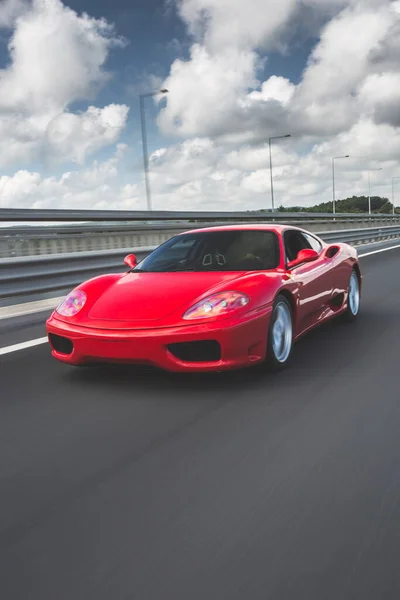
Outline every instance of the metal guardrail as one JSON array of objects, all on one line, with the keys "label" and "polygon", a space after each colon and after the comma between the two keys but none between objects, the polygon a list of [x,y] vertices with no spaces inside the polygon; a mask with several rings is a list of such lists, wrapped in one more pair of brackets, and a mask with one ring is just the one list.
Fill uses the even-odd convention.
[{"label": "metal guardrail", "polygon": [[163,223],[155,225],[145,224],[131,224],[117,225],[104,223],[104,225],[98,224],[92,224],[83,226],[71,225],[52,227],[46,226],[20,228],[14,227],[0,228],[0,258],[47,255],[94,251],[99,252],[129,247],[139,248],[159,245],[174,235],[199,226],[197,225],[182,223],[178,225],[171,223]]},{"label": "metal guardrail", "polygon": [[144,222],[167,221],[211,221],[224,220],[233,221],[242,220],[268,219],[268,221],[297,219],[312,220],[318,219],[335,220],[343,219],[350,220],[358,218],[369,220],[379,219],[394,220],[400,220],[400,215],[351,213],[337,213],[336,215],[325,213],[295,212],[291,213],[285,212],[255,211],[230,212],[220,211],[209,212],[201,211],[184,212],[172,211],[153,211],[97,210],[13,209],[0,209],[0,222],[115,222],[129,222],[140,221]]},{"label": "metal guardrail", "polygon": [[349,230],[329,231],[318,234],[317,235],[327,243],[344,242],[353,245],[357,245],[363,243],[369,243],[400,237],[400,226],[395,226],[393,227],[384,227],[372,228]]},{"label": "metal guardrail", "polygon": [[[153,247],[143,247],[136,249],[130,248],[97,252],[63,254],[47,256],[38,256],[22,258],[12,258],[0,260],[0,298],[7,298],[70,289],[87,279],[109,272],[123,272],[126,268],[123,263],[123,259],[126,254],[134,252],[140,260],[153,250]],[[400,237],[400,226],[386,227],[322,232],[318,234],[325,242],[332,243],[341,241],[353,244],[365,243]]]},{"label": "metal guardrail", "polygon": [[85,280],[106,273],[122,272],[127,269],[123,262],[123,258],[128,254],[134,252],[140,261],[155,248],[151,248],[110,250],[102,252],[74,253],[54,255],[4,259],[0,261],[0,298],[3,298],[50,292],[74,287]]},{"label": "metal guardrail", "polygon": [[[159,245],[175,234],[200,227],[244,223],[249,222],[248,217],[230,221],[223,219],[216,221],[160,221],[151,223],[139,222],[104,222],[49,224],[45,225],[37,223],[26,225],[17,224],[0,227],[0,258],[63,254],[67,253],[114,250],[130,247],[136,248]],[[306,228],[312,232],[373,227],[400,225],[400,218],[389,216],[374,216],[370,219],[364,215],[353,215],[351,219],[328,215],[323,218],[314,217],[310,219],[308,214],[295,213],[292,217],[286,218],[287,213],[281,213],[278,223]],[[268,216],[274,213],[265,214],[259,219],[251,218],[252,223],[267,223],[274,220]]]}]

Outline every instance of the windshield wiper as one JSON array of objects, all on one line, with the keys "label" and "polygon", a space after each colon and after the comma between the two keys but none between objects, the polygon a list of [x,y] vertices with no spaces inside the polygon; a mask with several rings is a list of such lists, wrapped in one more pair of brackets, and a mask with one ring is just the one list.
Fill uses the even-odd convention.
[{"label": "windshield wiper", "polygon": [[143,272],[141,273],[148,272],[146,269],[139,268],[135,268],[130,272],[134,273]]}]

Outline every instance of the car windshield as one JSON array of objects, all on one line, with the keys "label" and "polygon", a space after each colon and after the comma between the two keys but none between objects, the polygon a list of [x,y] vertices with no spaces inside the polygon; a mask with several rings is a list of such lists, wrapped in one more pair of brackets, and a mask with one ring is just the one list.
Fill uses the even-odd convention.
[{"label": "car windshield", "polygon": [[264,230],[228,230],[220,231],[190,233],[177,236],[171,239],[157,249],[142,261],[133,271],[156,272],[170,272],[197,271],[201,272],[216,271],[251,271],[270,270],[276,268],[279,264],[279,246],[278,237],[275,232]]}]

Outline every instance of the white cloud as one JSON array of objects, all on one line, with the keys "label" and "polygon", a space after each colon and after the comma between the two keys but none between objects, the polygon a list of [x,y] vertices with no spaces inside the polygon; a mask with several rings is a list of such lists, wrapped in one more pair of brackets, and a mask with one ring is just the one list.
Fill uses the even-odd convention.
[{"label": "white cloud", "polygon": [[245,2],[241,0],[180,0],[178,3],[181,16],[187,24],[191,33],[197,38],[204,41],[205,46],[212,52],[218,52],[228,47],[245,48],[256,48],[261,45],[265,47],[274,40],[277,30],[283,26],[296,7],[296,0],[249,0]]},{"label": "white cloud", "polygon": [[113,104],[101,109],[92,106],[85,112],[81,114],[62,113],[50,122],[46,131],[46,139],[49,147],[52,151],[54,159],[54,154],[64,160],[69,160],[80,164],[84,163],[86,156],[93,154],[105,146],[114,143],[119,137],[125,125],[128,112],[127,106]]},{"label": "white cloud", "polygon": [[[158,149],[150,158],[150,177],[154,209],[162,210],[233,210],[271,208],[269,160],[268,147],[245,146],[238,150],[229,151],[222,145],[206,138],[195,138],[171,147]],[[352,158],[336,162],[336,182],[337,198],[368,194],[368,169],[384,168],[371,173],[372,194],[391,198],[391,177],[400,175],[398,163],[393,157],[400,155],[400,137],[394,127],[367,119],[356,124],[352,129],[314,147],[306,154],[300,153],[290,144],[278,144],[273,146],[273,171],[276,206],[308,206],[332,200],[331,157],[343,154],[344,149],[350,151]],[[127,178],[123,161],[127,147],[119,145],[115,154],[111,159],[100,163],[95,161],[89,168],[65,173],[60,177],[44,177],[39,173],[19,171],[12,177],[0,176],[0,207],[71,208],[130,208],[139,210],[145,208],[144,186]],[[400,188],[396,202],[400,206]]]},{"label": "white cloud", "polygon": [[261,91],[253,91],[248,95],[248,99],[258,101],[268,102],[269,101],[275,101],[280,103],[284,106],[290,103],[297,87],[286,78],[277,76],[271,76],[267,81],[262,84]]},{"label": "white cloud", "polygon": [[[154,209],[240,209],[271,207],[268,137],[290,133],[291,138],[273,144],[274,181],[276,206],[309,205],[332,200],[331,157],[349,153],[352,158],[336,162],[338,198],[368,193],[368,169],[384,169],[371,175],[374,193],[390,197],[392,176],[399,176],[400,136],[400,0],[263,0],[176,0],[193,42],[188,60],[175,60],[165,81],[156,85],[171,90],[157,120],[163,132],[182,140],[174,146],[159,148],[150,158],[150,174]],[[76,14],[57,0],[35,0],[30,4],[9,0],[5,11],[0,4],[0,23],[16,23],[10,46],[10,67],[0,72],[0,165],[41,158],[83,164],[87,157],[107,145],[116,143],[126,123],[128,108],[124,105],[94,107],[94,97],[99,87],[110,80],[104,65],[111,49],[121,43],[109,23]],[[127,178],[122,162],[123,148],[110,160],[55,178],[22,171],[0,181],[0,202],[7,206],[145,208],[144,187]],[[299,27],[318,38],[298,84],[273,71],[261,78],[262,66],[268,68],[268,52],[288,48]],[[82,99],[91,103],[88,109],[78,114],[70,113],[70,103]]]},{"label": "white cloud", "polygon": [[108,76],[103,67],[111,47],[122,43],[114,34],[113,27],[104,20],[97,20],[86,15],[79,16],[59,0],[33,0],[32,5],[18,20],[9,47],[11,63],[7,69],[0,71],[0,108],[42,113],[62,110],[70,103],[78,100],[91,98],[95,90],[107,80]]},{"label": "white cloud", "polygon": [[[271,135],[276,135],[288,130],[296,137],[310,136],[315,139],[338,134],[351,128],[362,115],[397,124],[396,102],[391,101],[393,89],[388,90],[389,97],[384,103],[378,98],[375,103],[366,102],[363,92],[368,77],[373,73],[385,76],[385,84],[390,86],[394,79],[392,75],[400,73],[400,14],[397,2],[393,3],[388,0],[328,0],[324,2],[305,0],[301,6],[331,14],[330,18],[319,33],[320,38],[310,57],[301,81],[298,85],[276,74],[263,82],[258,81],[259,66],[266,57],[260,49],[276,42],[284,46],[287,31],[296,27],[293,18],[300,5],[289,0],[279,1],[279,10],[275,13],[276,0],[254,0],[229,2],[229,10],[225,10],[225,0],[181,0],[180,10],[190,29],[200,41],[193,45],[190,59],[186,61],[175,61],[165,84],[171,91],[165,108],[161,112],[158,123],[164,132],[181,136],[205,136],[231,143],[257,142]],[[225,38],[230,30],[231,34],[228,42]]]},{"label": "white cloud", "polygon": [[[337,189],[339,197],[368,193],[368,169],[383,168],[371,176],[377,194],[390,196],[391,177],[399,174],[398,159],[400,151],[400,2],[387,0],[305,0],[301,3],[283,0],[275,13],[276,1],[180,0],[179,11],[195,39],[188,61],[175,61],[164,84],[170,91],[165,108],[160,111],[159,126],[168,134],[191,139],[161,152],[153,161],[154,203],[177,208],[187,205],[193,208],[257,208],[270,206],[269,155],[266,143],[269,136],[291,133],[291,139],[274,144],[274,182],[278,205],[309,205],[332,200],[331,157],[350,153],[351,159],[337,163],[338,176]],[[313,32],[319,37],[298,84],[273,72],[266,81],[259,81],[260,67],[268,58],[264,50],[287,46],[300,10],[318,13],[319,30]]]},{"label": "white cloud", "polygon": [[[349,130],[316,145],[306,153],[288,143],[273,145],[273,171],[276,206],[308,206],[332,200],[332,156],[341,156],[346,152],[350,152],[351,158],[336,162],[336,184],[337,198],[368,194],[368,170],[371,169],[372,194],[391,198],[391,177],[400,175],[397,158],[400,154],[400,137],[396,128],[386,124],[378,124],[366,117]],[[154,206],[159,209],[167,207],[178,210],[184,206],[193,210],[228,210],[271,208],[269,157],[268,146],[257,147],[249,146],[229,151],[226,147],[209,139],[196,138],[166,149],[151,161],[152,167],[151,176]],[[400,205],[400,194],[396,204]],[[381,166],[383,171],[376,171]]]},{"label": "white cloud", "polygon": [[120,144],[111,158],[101,163],[94,161],[90,167],[73,172],[66,172],[60,177],[44,177],[40,173],[23,170],[18,171],[14,176],[0,176],[0,207],[27,208],[61,208],[101,209],[105,208],[126,209],[130,208],[143,209],[139,195],[138,185],[132,184],[121,184],[120,169],[122,160],[127,149],[125,145]]},{"label": "white cloud", "polygon": [[218,159],[218,150],[212,141],[207,139],[194,139],[184,142],[178,146],[173,146],[153,154],[150,158],[150,164],[151,176],[157,187],[166,189],[171,186],[177,186],[212,175],[215,164]]},{"label": "white cloud", "polygon": [[371,54],[387,36],[393,22],[393,15],[388,2],[383,2],[381,7],[369,7],[364,4],[360,4],[353,8],[346,8],[337,17],[330,21],[322,33],[320,40],[310,57],[308,66],[294,96],[293,105],[293,113],[302,118],[300,132],[323,135],[338,133],[354,125],[365,109],[360,97],[360,91],[371,70]]},{"label": "white cloud", "polygon": [[191,60],[187,62],[180,60],[175,61],[171,68],[171,75],[162,85],[171,91],[167,98],[167,108],[161,112],[159,122],[163,130],[168,134],[177,133],[183,137],[192,136],[205,131],[212,136],[230,130],[230,120],[237,109],[237,98],[242,97],[250,86],[257,84],[254,75],[257,56],[254,52],[238,51],[229,48],[214,56],[209,53],[206,48],[196,44],[191,48]]},{"label": "white cloud", "polygon": [[28,7],[27,0],[2,0],[0,7],[0,29],[4,28],[6,29],[10,28],[14,25],[16,18],[20,16]]},{"label": "white cloud", "polygon": [[388,72],[379,74],[371,74],[365,80],[360,90],[360,99],[370,114],[372,114],[378,123],[388,123],[400,127],[400,73]]},{"label": "white cloud", "polygon": [[[111,49],[123,43],[115,34],[112,26],[104,20],[92,18],[84,14],[79,16],[59,0],[34,0],[29,4],[13,1],[0,8],[0,23],[15,27],[9,43],[10,65],[0,71],[0,155],[0,165],[5,166],[17,161],[24,162],[48,156],[56,156],[61,160],[76,160],[81,163],[86,156],[102,147],[114,142],[124,127],[128,110],[126,106],[111,106],[100,109],[90,107],[86,113],[74,116],[67,109],[74,102],[81,100],[92,100],[99,88],[110,79],[104,66]],[[19,15],[14,24],[12,19],[15,14]]]}]

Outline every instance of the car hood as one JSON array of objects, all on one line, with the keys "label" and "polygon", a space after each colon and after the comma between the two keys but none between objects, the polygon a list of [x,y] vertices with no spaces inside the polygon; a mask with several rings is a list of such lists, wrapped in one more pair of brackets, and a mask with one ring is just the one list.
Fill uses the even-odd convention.
[{"label": "car hood", "polygon": [[137,273],[131,272],[119,279],[112,281],[93,304],[87,314],[88,320],[105,321],[134,322],[152,322],[159,321],[180,310],[183,312],[188,308],[200,297],[205,294],[212,293],[220,288],[225,289],[228,282],[232,282],[241,277],[243,273],[188,272],[172,273]]}]

